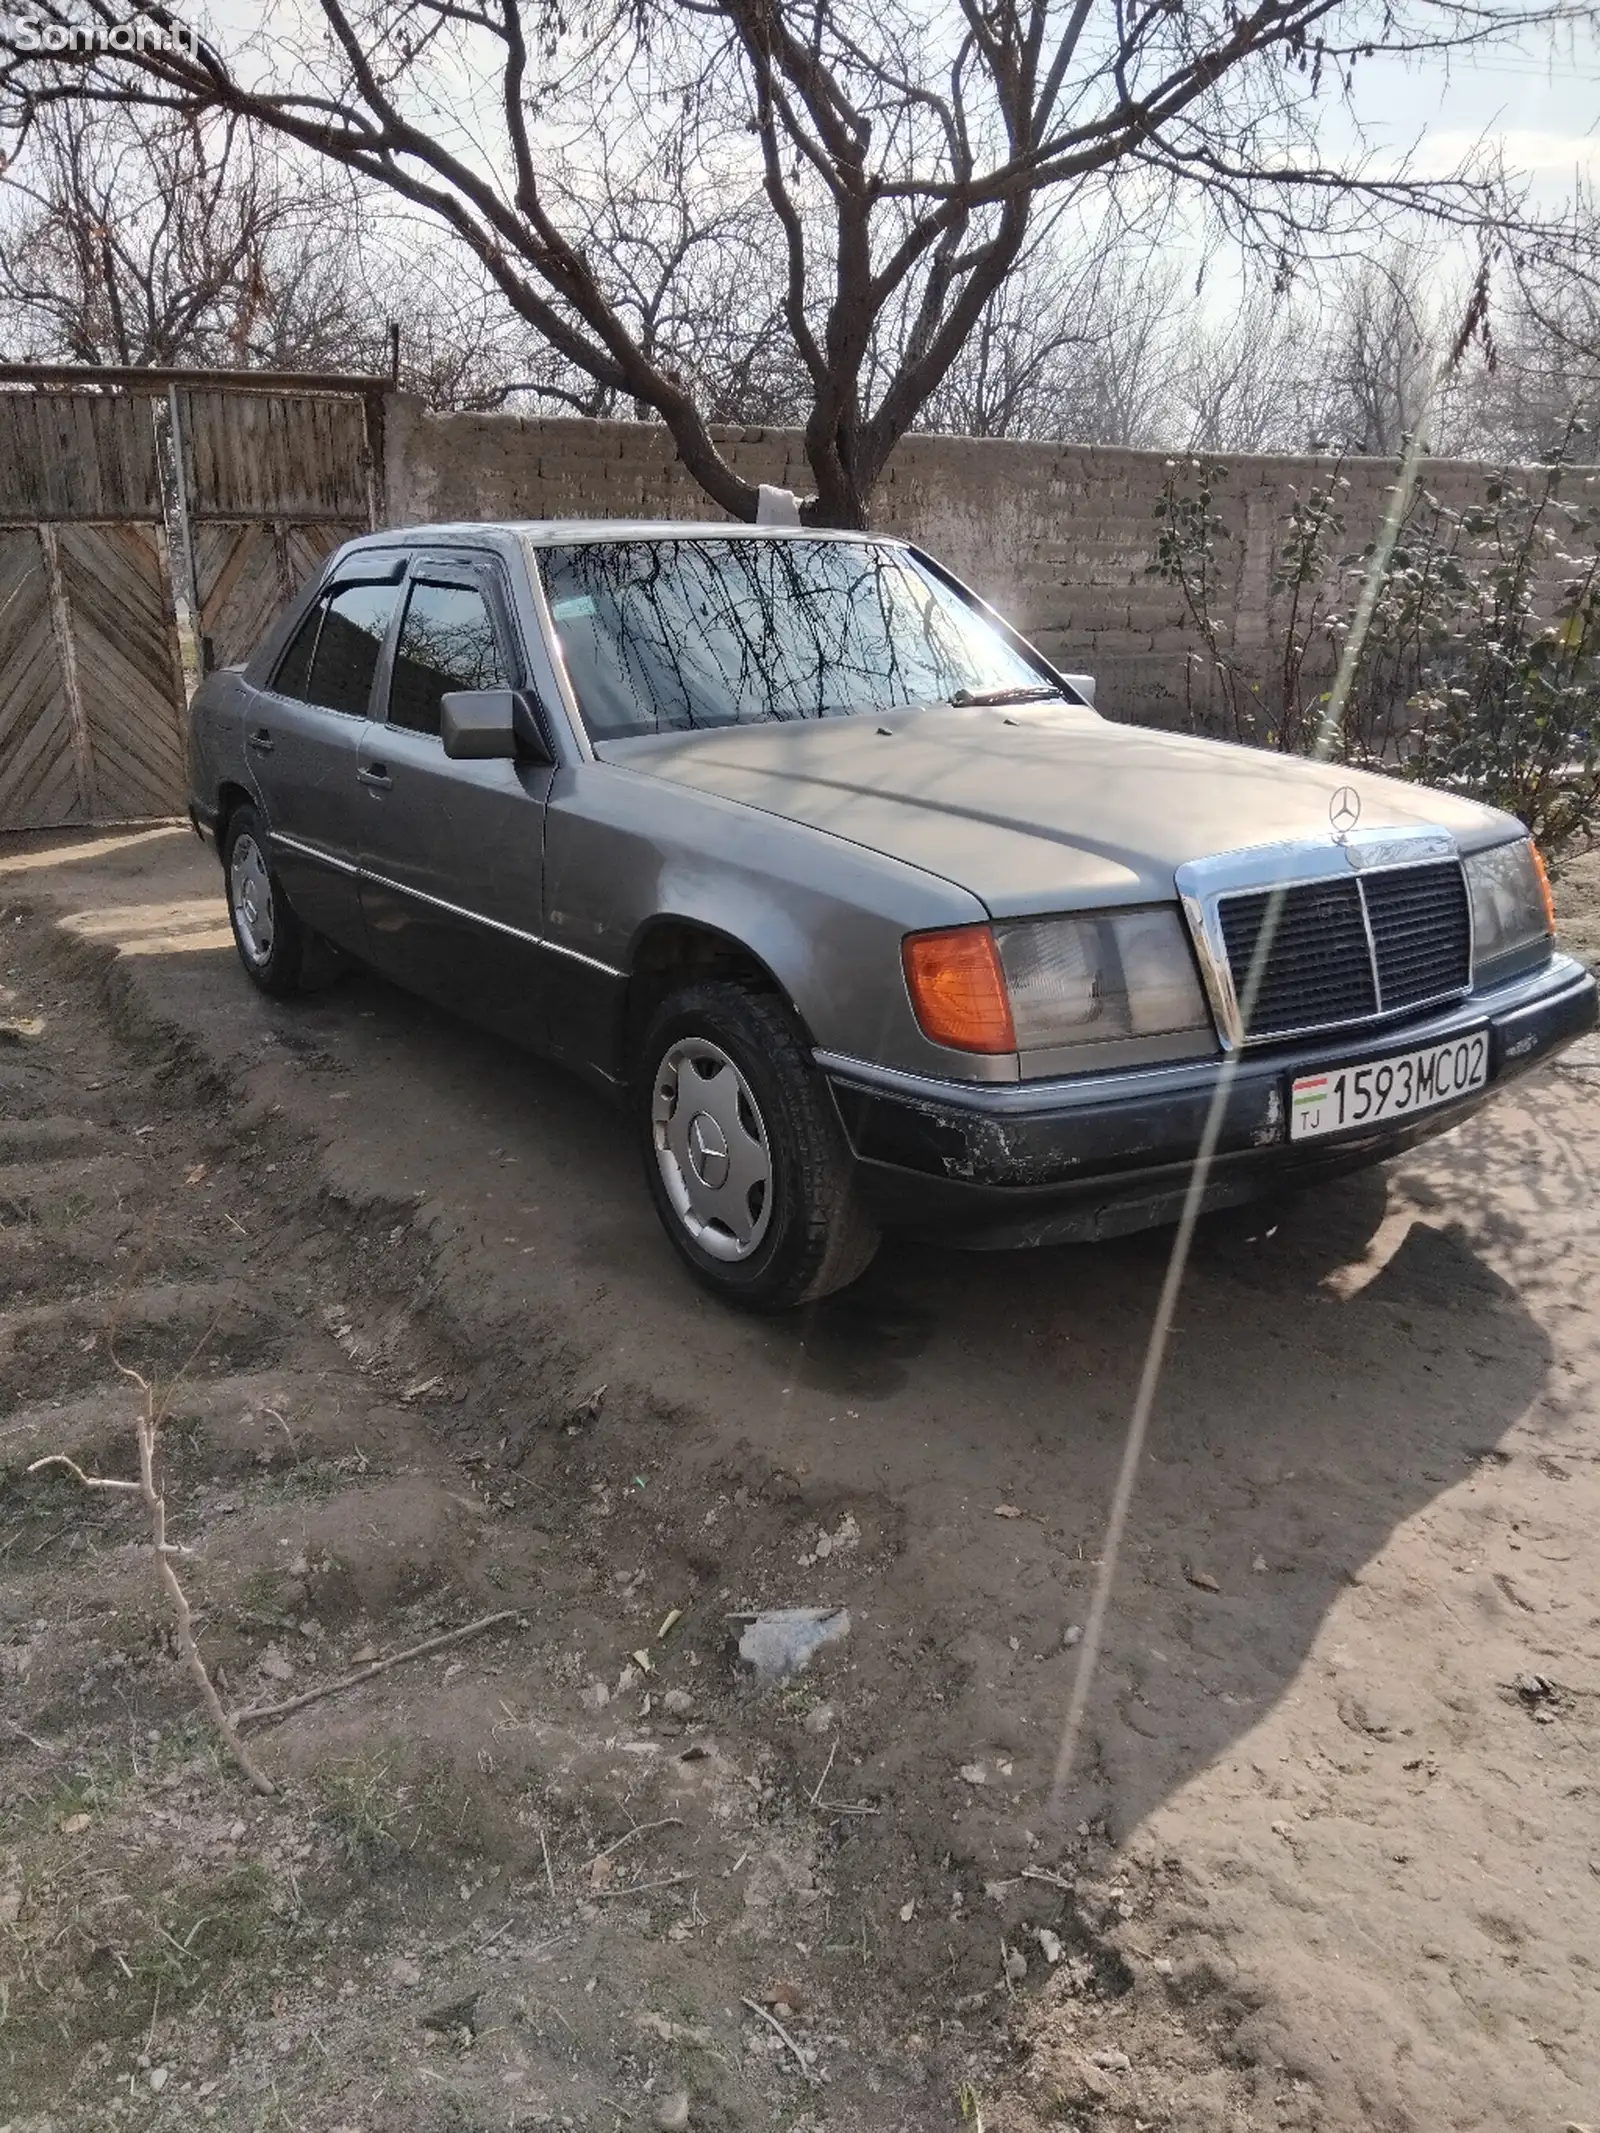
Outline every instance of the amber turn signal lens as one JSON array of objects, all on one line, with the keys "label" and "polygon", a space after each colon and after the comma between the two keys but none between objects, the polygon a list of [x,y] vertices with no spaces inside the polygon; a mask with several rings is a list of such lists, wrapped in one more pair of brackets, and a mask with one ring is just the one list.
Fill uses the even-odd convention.
[{"label": "amber turn signal lens", "polygon": [[903,963],[912,1004],[922,1030],[934,1043],[961,1050],[994,1054],[1016,1051],[1016,1037],[1004,976],[993,935],[988,925],[975,925],[908,936],[903,945]]},{"label": "amber turn signal lens", "polygon": [[1530,839],[1529,847],[1541,894],[1547,932],[1554,937],[1558,930],[1551,886],[1546,865],[1535,843]]}]

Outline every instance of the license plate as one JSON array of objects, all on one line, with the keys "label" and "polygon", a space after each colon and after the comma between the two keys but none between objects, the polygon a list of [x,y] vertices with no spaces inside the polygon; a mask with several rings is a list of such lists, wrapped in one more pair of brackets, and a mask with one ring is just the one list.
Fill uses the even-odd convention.
[{"label": "license plate", "polygon": [[1448,1102],[1485,1085],[1488,1079],[1488,1034],[1483,1029],[1447,1043],[1369,1063],[1298,1077],[1291,1086],[1290,1139],[1299,1140],[1394,1119]]}]

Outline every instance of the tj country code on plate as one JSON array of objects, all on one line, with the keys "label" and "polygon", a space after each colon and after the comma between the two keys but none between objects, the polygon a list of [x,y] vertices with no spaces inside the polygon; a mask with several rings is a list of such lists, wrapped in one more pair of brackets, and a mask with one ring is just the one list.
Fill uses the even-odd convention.
[{"label": "tj country code on plate", "polygon": [[1453,1041],[1376,1062],[1302,1076],[1293,1081],[1290,1114],[1290,1139],[1297,1140],[1400,1117],[1465,1095],[1483,1086],[1488,1080],[1488,1032],[1480,1030]]}]

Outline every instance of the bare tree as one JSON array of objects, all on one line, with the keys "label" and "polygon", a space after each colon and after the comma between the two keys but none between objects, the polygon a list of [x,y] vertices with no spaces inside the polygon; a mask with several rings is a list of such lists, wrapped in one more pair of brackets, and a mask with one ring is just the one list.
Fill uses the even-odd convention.
[{"label": "bare tree", "polygon": [[1152,447],[1163,443],[1171,430],[1177,336],[1189,302],[1184,292],[1185,270],[1158,242],[1143,248],[1121,248],[1103,265],[1088,294],[1097,337],[1086,361],[1075,368],[1072,426],[1063,433],[1125,447]]},{"label": "bare tree", "polygon": [[1044,438],[1135,446],[1160,443],[1166,424],[1179,270],[1162,256],[1158,236],[1118,225],[1088,230],[1056,220],[1031,245],[992,299],[924,409],[921,425],[969,435]]},{"label": "bare tree", "polygon": [[574,372],[665,421],[687,468],[713,500],[740,518],[754,516],[758,491],[717,449],[704,396],[667,356],[652,352],[569,206],[576,178],[596,167],[594,115],[621,109],[638,164],[722,172],[765,200],[764,254],[778,264],[784,333],[804,382],[806,452],[817,490],[812,518],[858,525],[891,450],[929,404],[1025,250],[1038,207],[1074,196],[1091,205],[1121,181],[1200,197],[1236,234],[1278,257],[1386,211],[1418,210],[1459,226],[1501,212],[1488,181],[1425,181],[1319,155],[1315,121],[1325,98],[1352,95],[1359,64],[1374,53],[1480,49],[1583,12],[1583,0],[1538,0],[1490,11],[1466,0],[1032,0],[958,0],[954,11],[884,0],[596,0],[571,18],[552,0],[404,0],[382,7],[321,0],[309,17],[287,10],[237,59],[188,38],[121,52],[105,48],[121,0],[40,0],[39,16],[80,30],[63,52],[0,28],[0,121],[22,131],[63,100],[152,107],[186,120],[225,114],[328,160],[424,212],[474,256],[509,305]]},{"label": "bare tree", "polygon": [[22,360],[375,372],[387,362],[387,318],[403,309],[402,383],[436,406],[494,405],[509,379],[539,360],[532,330],[508,313],[494,286],[458,253],[443,256],[433,228],[376,211],[342,174],[256,146],[238,119],[171,116],[64,101],[42,111],[19,157],[0,169],[0,349]]},{"label": "bare tree", "polygon": [[1218,302],[1213,313],[1191,320],[1176,367],[1174,398],[1178,412],[1171,441],[1190,453],[1251,452],[1305,451],[1316,419],[1310,411],[1322,398],[1321,346],[1313,309],[1284,288],[1255,285],[1234,302]]},{"label": "bare tree", "polygon": [[1560,457],[1593,461],[1600,457],[1600,200],[1591,188],[1579,192],[1572,209],[1570,244],[1556,251],[1516,255],[1504,262],[1493,335],[1463,379],[1456,424],[1458,448],[1514,462],[1533,463]]},{"label": "bare tree", "polygon": [[1428,293],[1428,263],[1419,248],[1397,243],[1383,252],[1342,269],[1335,277],[1331,298],[1323,405],[1315,418],[1324,443],[1339,451],[1397,458],[1427,417],[1442,328]]},{"label": "bare tree", "polygon": [[977,437],[1049,437],[1076,433],[1076,425],[1064,414],[1063,399],[1069,400],[1074,360],[1083,358],[1094,340],[1094,319],[1075,302],[1071,281],[1056,262],[1037,254],[1022,261],[985,307],[966,343],[924,406],[923,423],[929,428]]},{"label": "bare tree", "polygon": [[[577,84],[565,104],[565,125],[583,135],[569,161],[546,180],[552,205],[592,268],[606,300],[648,363],[691,391],[710,422],[795,422],[803,417],[806,381],[783,326],[783,267],[770,242],[770,222],[757,173],[744,158],[706,152],[686,128],[669,132],[652,153],[635,145],[649,140],[648,113],[636,109],[637,84],[605,84],[602,104],[594,104],[595,82]],[[587,386],[586,412],[646,416],[654,411],[647,398],[592,378],[570,363],[576,396]]]},{"label": "bare tree", "polygon": [[[203,128],[165,125],[142,132],[116,115],[59,105],[44,115],[26,165],[6,172],[7,241],[0,251],[0,300],[29,354],[103,363],[174,362],[203,338],[215,343],[239,323],[261,234],[256,202],[238,200],[237,125],[226,128],[218,152],[210,151]],[[178,133],[187,135],[188,156],[178,149]]]},{"label": "bare tree", "polygon": [[27,155],[0,171],[0,331],[25,357],[132,365],[277,361],[313,367],[347,360],[362,331],[352,314],[338,246],[310,241],[335,221],[325,180],[314,197],[259,156],[238,118],[170,117],[62,103],[48,107],[29,136]]}]

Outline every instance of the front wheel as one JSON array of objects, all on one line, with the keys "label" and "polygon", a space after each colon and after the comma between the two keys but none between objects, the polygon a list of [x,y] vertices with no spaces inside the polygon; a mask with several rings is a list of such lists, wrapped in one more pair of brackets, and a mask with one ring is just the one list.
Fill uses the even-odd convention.
[{"label": "front wheel", "polygon": [[724,1299],[754,1310],[775,1311],[825,1296],[858,1278],[877,1251],[878,1234],[859,1204],[850,1152],[832,1105],[787,1008],[774,997],[719,980],[690,987],[665,1002],[645,1038],[637,1096],[648,1179],[661,1219],[674,1246],[701,1282]]}]

